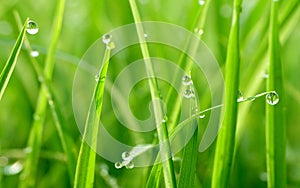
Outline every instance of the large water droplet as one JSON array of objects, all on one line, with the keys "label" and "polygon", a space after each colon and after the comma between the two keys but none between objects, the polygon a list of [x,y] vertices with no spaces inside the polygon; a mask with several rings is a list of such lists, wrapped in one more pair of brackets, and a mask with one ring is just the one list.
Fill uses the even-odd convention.
[{"label": "large water droplet", "polygon": [[266,100],[269,105],[274,105],[278,104],[279,100],[279,95],[274,91],[272,92],[270,92],[270,93],[266,95]]},{"label": "large water droplet", "polygon": [[183,96],[188,99],[192,98],[193,96],[194,98],[194,94],[193,90],[190,90],[188,89],[184,91]]},{"label": "large water droplet", "polygon": [[34,50],[30,52],[30,56],[34,57],[38,57],[39,56],[39,52],[35,50]]},{"label": "large water droplet", "polygon": [[131,158],[131,154],[128,152],[126,151],[121,154],[123,155],[121,155],[123,160],[130,160]]},{"label": "large water droplet", "polygon": [[192,84],[192,80],[190,75],[184,75],[182,78],[182,84],[187,86]]},{"label": "large water droplet", "polygon": [[28,33],[32,35],[36,34],[36,32],[37,34],[39,30],[38,25],[37,23],[31,20],[29,20],[27,24],[26,30],[27,32]]},{"label": "large water droplet", "polygon": [[122,163],[118,162],[115,163],[115,168],[119,169],[123,167]]},{"label": "large water droplet", "polygon": [[200,119],[204,119],[205,118],[205,114],[201,114],[199,117]]},{"label": "large water droplet", "polygon": [[112,36],[108,34],[106,34],[102,36],[102,39],[103,43],[107,45],[111,42]]},{"label": "large water droplet", "polygon": [[134,164],[131,160],[125,167],[128,169],[133,169],[134,168]]},{"label": "large water droplet", "polygon": [[203,6],[204,4],[205,6],[205,0],[199,0],[199,5]]}]

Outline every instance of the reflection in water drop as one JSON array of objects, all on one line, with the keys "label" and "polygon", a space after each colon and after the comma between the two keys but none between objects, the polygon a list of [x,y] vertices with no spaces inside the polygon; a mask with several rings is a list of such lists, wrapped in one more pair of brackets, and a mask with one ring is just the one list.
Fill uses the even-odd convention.
[{"label": "reflection in water drop", "polygon": [[274,105],[278,104],[279,100],[279,95],[274,91],[272,92],[270,92],[270,93],[266,95],[266,100],[269,105]]},{"label": "reflection in water drop", "polygon": [[37,23],[31,20],[29,20],[27,24],[26,30],[27,32],[28,33],[32,35],[36,35],[34,34],[38,33],[39,29]]}]

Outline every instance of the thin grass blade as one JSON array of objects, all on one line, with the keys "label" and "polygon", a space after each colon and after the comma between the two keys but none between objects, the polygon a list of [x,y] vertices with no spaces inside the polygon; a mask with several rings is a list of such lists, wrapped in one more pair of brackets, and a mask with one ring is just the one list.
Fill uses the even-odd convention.
[{"label": "thin grass blade", "polygon": [[[31,129],[27,146],[30,151],[26,159],[25,160],[24,169],[20,177],[20,187],[35,187],[35,180],[37,172],[38,167],[39,155],[40,152],[44,121],[46,114],[47,104],[48,102],[46,89],[44,85],[42,85],[39,92],[36,110],[34,116],[33,124]],[[57,6],[57,10],[54,21],[53,26],[51,41],[46,59],[44,70],[44,74],[46,79],[50,81],[51,80],[55,62],[54,61],[55,53],[57,46],[62,26],[64,10],[65,0],[60,0]]]},{"label": "thin grass blade", "polygon": [[223,111],[224,118],[222,124],[217,140],[216,150],[215,152],[213,172],[212,181],[212,188],[228,187],[229,183],[230,174],[232,166],[235,143],[235,137],[237,118],[237,104],[239,81],[240,52],[239,43],[239,24],[242,0],[235,0],[233,6],[233,15],[231,28],[229,38],[228,48],[227,52],[225,80],[225,99]]},{"label": "thin grass blade", "polygon": [[0,75],[0,100],[1,100],[5,90],[7,86],[12,74],[16,64],[19,53],[23,43],[26,31],[27,21],[28,23],[28,18],[27,18],[22,28],[15,44],[7,61]]},{"label": "thin grass blade", "polygon": [[[266,117],[266,155],[267,163],[268,185],[269,188],[281,188],[286,187],[286,165],[285,161],[286,135],[284,113],[283,109],[284,107],[284,92],[281,60],[280,53],[279,31],[278,16],[278,7],[279,1],[271,0],[271,6],[269,40],[269,58],[270,62],[269,67],[269,77],[267,81],[267,89],[271,89],[277,92],[271,95],[267,96]],[[277,101],[279,98],[279,102]]]},{"label": "thin grass blade", "polygon": [[[97,137],[100,120],[100,118],[102,107],[103,98],[105,82],[107,71],[109,64],[110,53],[110,49],[106,47],[106,50],[103,61],[104,61],[103,67],[99,76],[99,80],[98,81],[94,92],[93,97],[89,110],[81,145],[79,154],[77,162],[75,177],[74,188],[83,188],[81,187],[89,188],[93,187],[94,181],[95,162],[96,156],[96,152],[91,148],[96,148],[97,142]],[[92,145],[88,145],[89,142]]]},{"label": "thin grass blade", "polygon": [[157,129],[158,138],[160,145],[160,151],[165,151],[160,153],[160,155],[163,161],[162,164],[164,179],[166,187],[176,187],[176,181],[174,169],[173,165],[172,154],[169,140],[168,136],[167,123],[162,121],[165,115],[162,104],[159,101],[161,100],[159,87],[154,73],[147,44],[143,41],[145,41],[143,28],[141,24],[141,20],[139,14],[136,4],[134,0],[129,0],[132,12],[136,26],[137,31],[141,49],[143,56],[148,77],[148,81],[150,89],[151,96],[153,103],[154,112]]}]

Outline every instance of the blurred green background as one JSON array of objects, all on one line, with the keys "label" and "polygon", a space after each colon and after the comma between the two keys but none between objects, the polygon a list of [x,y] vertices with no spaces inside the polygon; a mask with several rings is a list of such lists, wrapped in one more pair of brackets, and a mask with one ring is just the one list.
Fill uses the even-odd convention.
[{"label": "blurred green background", "polygon": [[[60,108],[63,113],[69,135],[73,138],[79,149],[81,137],[74,119],[72,105],[72,87],[74,75],[78,64],[83,55],[93,42],[112,29],[126,24],[133,23],[133,19],[128,1],[122,0],[94,0],[88,1],[78,0],[70,1],[66,0],[66,4],[62,31],[55,58],[56,62],[52,85]],[[0,103],[0,187],[17,187],[23,160],[26,156],[26,145],[33,118],[39,86],[37,77],[24,48],[20,56],[15,70],[3,97]],[[299,51],[300,39],[300,2],[295,4],[291,9],[291,1],[282,1],[280,8],[282,58],[286,96],[285,100],[286,104],[287,149],[286,154],[288,188],[300,187],[300,129],[299,125],[300,101],[300,78],[298,74],[300,67],[300,55]],[[261,98],[251,102],[240,104],[239,126],[244,128],[241,136],[231,179],[231,187],[266,187],[265,134],[265,100]],[[252,0],[243,2],[240,39],[241,43],[242,58],[240,89],[245,96],[251,96],[265,91],[265,68],[259,67],[266,62],[269,7],[269,1]],[[43,66],[50,40],[50,33],[57,2],[43,0],[35,1],[23,0],[0,0],[0,69],[4,66],[18,34],[17,24],[13,15],[13,11],[18,11],[23,21],[28,17],[39,24],[39,34],[27,36],[33,48],[41,53],[36,59]],[[38,168],[37,187],[70,187],[65,159],[50,112],[45,122],[43,134],[43,144]],[[193,31],[193,26],[199,7],[198,0],[137,0],[138,7],[143,21],[161,21],[178,25]],[[217,0],[211,2],[202,38],[215,56],[222,70],[225,61],[228,36],[231,21],[232,1],[226,0]],[[130,170],[123,169],[119,170],[115,169],[113,164],[98,156],[95,180],[95,187],[139,187],[144,184],[147,178],[147,169],[137,168]],[[197,176],[197,187],[209,187],[212,169],[212,162],[214,146],[203,153],[198,153]],[[122,141],[127,139],[113,117],[109,120],[116,125],[110,131]],[[127,62],[139,58],[140,53],[133,53],[137,48],[131,47],[128,53],[123,55]],[[137,100],[131,101],[133,107],[137,107],[150,100],[148,95]],[[174,56],[171,50],[164,54],[164,58],[170,58]],[[160,54],[161,47],[153,47],[154,53]],[[119,70],[113,62],[110,71]],[[103,176],[103,169],[108,169],[109,176]],[[147,116],[148,112],[141,111],[140,117]],[[17,167],[18,171],[11,171]]]}]

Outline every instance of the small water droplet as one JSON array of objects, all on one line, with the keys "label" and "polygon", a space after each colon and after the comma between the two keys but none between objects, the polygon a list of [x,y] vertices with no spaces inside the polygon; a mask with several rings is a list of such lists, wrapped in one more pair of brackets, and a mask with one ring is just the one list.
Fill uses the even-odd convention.
[{"label": "small water droplet", "polygon": [[148,34],[146,33],[144,33],[144,37],[147,38],[148,36]]},{"label": "small water droplet", "polygon": [[32,35],[36,35],[34,34],[38,33],[39,30],[38,25],[37,23],[31,20],[29,20],[27,24],[26,30],[27,32],[28,33]]},{"label": "small water droplet", "polygon": [[39,56],[39,52],[35,50],[34,50],[30,52],[30,56],[34,57],[38,57]]},{"label": "small water droplet", "polygon": [[25,149],[24,147],[24,151],[26,154],[30,154],[28,153],[32,152],[32,148],[30,147],[26,147]]},{"label": "small water droplet", "polygon": [[199,116],[200,119],[204,119],[205,118],[205,114],[203,114]]},{"label": "small water droplet", "polygon": [[187,86],[192,84],[192,80],[190,75],[184,75],[182,78],[182,84]]},{"label": "small water droplet", "polygon": [[266,96],[267,103],[270,105],[274,105],[278,104],[279,100],[279,95],[274,91],[272,92],[271,92],[268,94]]},{"label": "small water droplet", "polygon": [[99,80],[99,78],[100,76],[98,72],[95,76],[95,81],[98,82]]},{"label": "small water droplet", "polygon": [[194,31],[194,33],[200,36],[204,34],[204,30],[200,28],[199,30],[199,28],[195,28]]},{"label": "small water droplet", "polygon": [[199,5],[201,6],[205,5],[205,0],[199,0]]},{"label": "small water droplet", "polygon": [[108,175],[109,174],[108,170],[108,166],[105,164],[101,164],[100,167],[101,171],[100,169],[100,174],[104,177]]},{"label": "small water droplet", "polygon": [[35,114],[33,118],[34,118],[35,122],[36,121],[40,120],[40,116]]},{"label": "small water droplet", "polygon": [[128,169],[133,169],[134,168],[134,164],[131,160],[125,167]]},{"label": "small water droplet", "polygon": [[260,180],[266,182],[267,182],[268,178],[268,176],[267,172],[262,172],[259,176]]},{"label": "small water droplet", "polygon": [[244,100],[244,99],[243,95],[241,91],[238,91],[238,97],[237,102],[240,102]]},{"label": "small water droplet", "polygon": [[112,36],[108,34],[106,34],[102,36],[102,39],[103,43],[107,45],[111,42]]},{"label": "small water droplet", "polygon": [[123,167],[122,163],[118,162],[115,163],[115,168],[119,169]]},{"label": "small water droplet", "polygon": [[194,98],[194,94],[193,90],[190,90],[188,89],[184,91],[183,96],[188,99],[192,98],[193,96]]},{"label": "small water droplet", "polygon": [[49,105],[52,106],[54,105],[54,101],[52,99],[48,101]]},{"label": "small water droplet", "polygon": [[131,159],[131,154],[128,152],[126,151],[121,154],[123,155],[121,155],[123,160],[127,160]]}]

